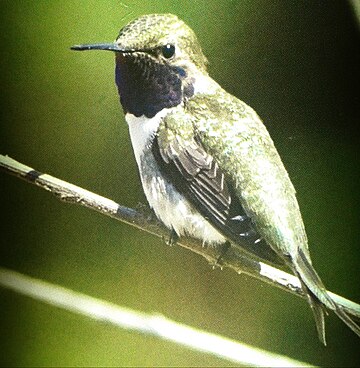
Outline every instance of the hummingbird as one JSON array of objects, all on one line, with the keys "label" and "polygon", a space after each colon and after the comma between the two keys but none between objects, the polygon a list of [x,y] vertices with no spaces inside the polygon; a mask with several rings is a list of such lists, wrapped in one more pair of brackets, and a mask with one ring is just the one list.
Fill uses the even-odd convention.
[{"label": "hummingbird", "polygon": [[158,218],[172,233],[175,237],[188,236],[199,239],[207,246],[222,245],[236,247],[251,257],[267,262],[285,264],[300,279],[302,287],[313,312],[320,341],[326,346],[324,312],[331,310],[360,337],[360,328],[340,305],[332,299],[314,268],[310,257],[307,237],[293,185],[271,138],[264,124],[256,112],[244,102],[225,91],[207,72],[207,60],[193,30],[173,14],[148,14],[135,19],[121,29],[114,43],[75,45],[71,50],[106,50],[115,53],[115,78],[125,119],[128,125],[132,145],[146,199]]}]

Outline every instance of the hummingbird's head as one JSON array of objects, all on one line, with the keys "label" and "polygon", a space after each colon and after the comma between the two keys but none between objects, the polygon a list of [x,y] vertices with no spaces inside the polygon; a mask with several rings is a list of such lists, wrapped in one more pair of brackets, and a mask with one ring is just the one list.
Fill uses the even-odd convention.
[{"label": "hummingbird's head", "polygon": [[153,117],[162,109],[176,106],[184,102],[194,94],[194,85],[198,76],[207,75],[206,68],[207,60],[203,54],[199,43],[194,32],[182,21],[172,14],[152,14],[142,16],[134,20],[121,29],[115,43],[103,44],[81,45],[72,47],[73,50],[107,50],[115,52],[116,60],[116,82],[124,111],[139,116]]},{"label": "hummingbird's head", "polygon": [[181,20],[176,16],[172,14],[149,14],[137,18],[121,29],[115,42],[120,49],[142,52],[150,56],[156,62],[181,67],[185,69],[191,69],[192,65],[201,71],[206,71],[206,65],[207,61],[202,52],[200,45],[194,32]]}]

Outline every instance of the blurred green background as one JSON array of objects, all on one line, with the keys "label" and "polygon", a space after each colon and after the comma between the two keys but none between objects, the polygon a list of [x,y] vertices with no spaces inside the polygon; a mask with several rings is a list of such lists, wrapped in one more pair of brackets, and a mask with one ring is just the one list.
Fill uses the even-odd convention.
[{"label": "blurred green background", "polygon": [[[114,83],[114,62],[112,53],[75,53],[68,49],[73,44],[114,40],[121,27],[137,16],[147,13],[173,12],[194,29],[210,62],[209,72],[223,87],[255,108],[265,122],[295,185],[307,230],[314,264],[329,289],[360,303],[359,174],[359,85],[360,67],[359,28],[349,3],[342,1],[128,1],[4,1],[0,2],[1,74],[1,100],[0,151],[40,171],[48,173],[113,199],[123,205],[134,207],[139,202],[145,203],[129,138]],[[86,209],[61,203],[44,191],[7,175],[0,175],[2,222],[0,257],[2,266],[137,310],[161,313],[174,320],[297,359],[324,366],[354,366],[360,362],[359,339],[332,314],[327,319],[328,348],[324,348],[318,341],[311,312],[305,301],[249,277],[226,270],[213,270],[202,258],[178,247],[168,247],[156,238]],[[18,295],[0,288],[2,335],[0,361],[2,365],[28,365],[209,366],[232,364],[158,339],[120,330]]]}]

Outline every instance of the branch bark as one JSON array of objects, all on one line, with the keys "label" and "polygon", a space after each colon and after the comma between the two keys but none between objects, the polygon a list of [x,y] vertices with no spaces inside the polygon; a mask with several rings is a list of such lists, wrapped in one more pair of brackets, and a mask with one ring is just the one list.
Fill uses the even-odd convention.
[{"label": "branch bark", "polygon": [[[169,230],[163,225],[151,214],[122,206],[111,200],[64,181],[43,173],[37,171],[7,156],[0,155],[0,167],[3,171],[16,176],[24,180],[50,192],[60,199],[68,203],[78,204],[87,207],[110,217],[128,224],[146,232],[164,239],[169,238]],[[272,266],[252,259],[232,246],[221,259],[222,267],[228,267],[238,273],[244,273],[279,288],[301,297],[305,297],[302,291],[299,279],[298,278]],[[204,247],[201,241],[191,238],[181,238],[177,243],[178,245],[204,257],[210,264],[215,264],[221,252],[221,246]],[[360,305],[333,293],[329,292],[334,301],[340,305],[353,317],[360,320]]]}]

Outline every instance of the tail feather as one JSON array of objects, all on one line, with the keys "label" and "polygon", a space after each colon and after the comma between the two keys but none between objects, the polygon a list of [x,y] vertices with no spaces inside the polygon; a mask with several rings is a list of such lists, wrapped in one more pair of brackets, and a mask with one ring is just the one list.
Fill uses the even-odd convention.
[{"label": "tail feather", "polygon": [[292,261],[292,266],[296,274],[299,278],[302,284],[302,286],[307,295],[309,303],[313,312],[317,330],[320,341],[326,346],[325,329],[325,325],[324,314],[327,309],[331,310],[356,334],[360,337],[360,327],[343,308],[334,301],[327,292],[325,287],[317,273],[309,260],[300,249],[298,254]]},{"label": "tail feather", "polygon": [[335,311],[336,315],[356,334],[360,337],[360,327],[351,317],[342,307],[337,305],[337,309]]},{"label": "tail feather", "polygon": [[326,343],[325,322],[324,314],[326,313],[324,306],[321,302],[319,302],[317,298],[312,296],[310,291],[308,289],[308,297],[309,303],[313,312],[314,317],[317,331],[319,339],[325,347],[327,345]]}]

